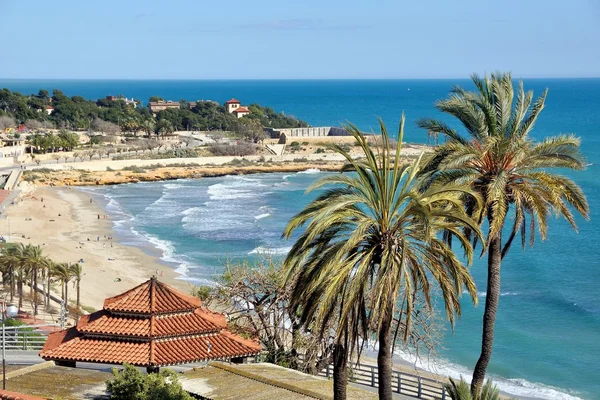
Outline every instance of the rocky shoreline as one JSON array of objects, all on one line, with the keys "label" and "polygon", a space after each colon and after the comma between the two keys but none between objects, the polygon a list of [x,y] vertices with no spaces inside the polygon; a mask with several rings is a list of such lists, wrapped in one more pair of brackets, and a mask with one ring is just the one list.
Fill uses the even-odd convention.
[{"label": "rocky shoreline", "polygon": [[125,169],[112,171],[70,170],[57,170],[43,168],[25,171],[22,179],[37,186],[75,186],[108,185],[181,179],[189,179],[209,177],[217,177],[227,175],[238,175],[262,173],[290,173],[313,169],[317,169],[321,171],[339,171],[343,164],[339,162],[324,162],[320,163],[312,162],[306,163],[295,163],[276,164],[264,163],[253,163],[241,166],[230,166],[226,165],[218,166],[163,166],[159,164],[148,167],[133,167]]}]

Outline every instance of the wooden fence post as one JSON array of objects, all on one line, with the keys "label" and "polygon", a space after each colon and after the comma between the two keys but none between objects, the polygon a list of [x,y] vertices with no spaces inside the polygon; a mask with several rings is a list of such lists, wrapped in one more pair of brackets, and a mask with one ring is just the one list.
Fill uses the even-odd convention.
[{"label": "wooden fence post", "polygon": [[402,378],[401,377],[401,373],[398,372],[397,375],[398,382],[398,386],[397,393],[401,393],[401,382]]},{"label": "wooden fence post", "polygon": [[328,364],[326,368],[326,376],[329,380],[330,376],[330,365]]},{"label": "wooden fence post", "polygon": [[418,398],[420,399],[422,395],[422,388],[421,377],[418,377]]},{"label": "wooden fence post", "polygon": [[375,387],[375,375],[374,368],[373,366],[369,367],[371,368],[371,386],[374,387]]},{"label": "wooden fence post", "polygon": [[446,400],[446,391],[444,387],[442,385],[442,400]]}]

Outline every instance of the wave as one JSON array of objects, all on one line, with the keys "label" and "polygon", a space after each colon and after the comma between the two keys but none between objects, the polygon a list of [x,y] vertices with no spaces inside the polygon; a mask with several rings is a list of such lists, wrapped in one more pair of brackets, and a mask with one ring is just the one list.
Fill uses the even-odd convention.
[{"label": "wave", "polygon": [[[207,191],[209,195],[211,200],[231,200],[256,197],[260,195],[260,193],[255,193],[250,189],[258,186],[256,185],[245,185],[234,186],[228,185],[224,183],[219,183],[210,186]],[[243,189],[244,186],[248,189]]]},{"label": "wave", "polygon": [[[521,294],[518,292],[501,292],[500,295],[501,297],[508,296],[516,296]],[[487,293],[482,291],[479,291],[476,293],[477,297],[486,297],[487,295]],[[468,294],[468,292],[467,290],[463,290],[462,294]]]},{"label": "wave", "polygon": [[304,171],[297,172],[297,174],[316,174],[321,172],[320,169],[316,168],[311,168]]},{"label": "wave", "polygon": [[[538,383],[534,383],[521,379],[509,379],[488,374],[487,378],[491,378],[501,391],[514,396],[536,399],[561,400],[583,400],[574,392],[567,392],[563,389],[558,388]],[[427,361],[418,358],[413,354],[396,349],[395,354],[403,360],[420,369],[443,376],[448,376],[457,379],[463,378],[469,383],[472,378],[471,371],[463,366],[451,363],[446,360],[437,360],[437,362]]]},{"label": "wave", "polygon": [[268,213],[264,213],[259,215],[258,215],[254,217],[256,219],[254,220],[259,220],[270,216],[272,214]]},{"label": "wave", "polygon": [[259,246],[254,249],[247,254],[271,255],[286,255],[292,248],[291,246],[287,247],[274,248],[266,247]]}]

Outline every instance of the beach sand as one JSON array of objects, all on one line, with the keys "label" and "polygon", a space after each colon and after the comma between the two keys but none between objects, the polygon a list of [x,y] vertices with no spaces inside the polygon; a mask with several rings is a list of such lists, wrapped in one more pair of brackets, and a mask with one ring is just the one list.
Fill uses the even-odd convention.
[{"label": "beach sand", "polygon": [[[191,290],[192,286],[184,281],[175,279],[178,275],[172,267],[160,263],[157,258],[145,253],[141,249],[120,244],[114,237],[110,217],[104,218],[105,211],[99,206],[90,202],[90,197],[79,191],[67,188],[48,187],[24,191],[18,204],[7,207],[3,215],[8,217],[0,220],[0,233],[12,242],[37,245],[41,246],[45,255],[56,262],[77,262],[83,258],[83,275],[81,283],[81,305],[97,309],[102,309],[104,299],[121,293],[143,282],[159,271],[159,279],[187,293]],[[74,304],[76,297],[76,291],[71,282],[69,288],[69,303]]]}]

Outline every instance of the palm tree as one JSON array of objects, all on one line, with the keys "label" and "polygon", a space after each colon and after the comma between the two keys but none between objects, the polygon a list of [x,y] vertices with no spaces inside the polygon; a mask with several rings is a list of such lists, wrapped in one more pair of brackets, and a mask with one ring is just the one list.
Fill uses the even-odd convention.
[{"label": "palm tree", "polygon": [[[436,106],[439,110],[457,118],[465,128],[465,134],[459,133],[442,122],[429,119],[419,120],[419,126],[444,135],[449,141],[435,149],[423,172],[428,181],[438,184],[467,184],[482,197],[484,206],[476,211],[468,201],[466,211],[481,223],[486,219],[489,225],[484,249],[488,256],[487,294],[484,314],[481,354],[475,367],[471,387],[474,397],[480,391],[491,356],[494,334],[494,327],[500,292],[500,264],[518,233],[521,237],[521,246],[525,247],[528,225],[530,246],[534,241],[536,223],[542,240],[546,238],[549,215],[553,213],[563,216],[576,229],[575,221],[569,205],[582,215],[588,218],[588,205],[582,190],[571,180],[563,176],[550,173],[550,168],[584,169],[585,162],[579,150],[580,140],[572,135],[561,135],[536,142],[528,136],[545,104],[547,90],[532,103],[533,95],[531,91],[526,93],[521,81],[514,101],[514,90],[511,75],[498,73],[481,79],[476,75],[471,76],[477,91],[467,91],[459,86],[453,89],[448,99],[437,102]],[[515,214],[504,243],[502,237],[509,212]]]},{"label": "palm tree", "polygon": [[62,298],[67,308],[68,304],[68,282],[71,280],[72,276],[71,268],[69,263],[59,263],[54,265],[53,272],[55,277],[61,281],[62,293]]},{"label": "palm tree", "polygon": [[80,306],[80,286],[82,275],[82,265],[79,263],[72,263],[69,268],[71,276],[75,279],[75,283],[77,292],[76,299],[76,304],[78,310]]},{"label": "palm tree", "polygon": [[[401,165],[400,155],[404,124],[402,116],[398,141],[395,148],[391,145],[386,128],[381,121],[381,146],[377,147],[377,156],[363,134],[353,125],[346,127],[360,145],[364,158],[354,159],[337,144],[332,147],[348,161],[341,171],[356,171],[354,175],[340,174],[323,178],[308,190],[329,187],[290,221],[283,235],[288,239],[294,230],[306,225],[306,229],[300,236],[286,258],[287,279],[292,280],[299,274],[305,288],[298,301],[304,302],[304,307],[315,310],[317,325],[326,320],[338,302],[339,296],[343,294],[343,304],[339,313],[337,334],[339,340],[345,333],[344,328],[350,326],[355,311],[362,303],[368,310],[370,323],[378,336],[379,399],[392,399],[392,324],[399,296],[421,290],[429,306],[432,283],[440,287],[448,319],[453,323],[456,314],[460,315],[459,297],[464,286],[476,303],[476,290],[468,270],[456,257],[447,243],[438,236],[442,229],[446,230],[461,243],[470,262],[473,249],[461,230],[466,227],[474,232],[478,231],[476,223],[466,216],[460,197],[474,195],[471,190],[460,185],[431,186],[423,192],[419,190],[415,177],[420,168],[421,158],[410,164]],[[411,315],[413,296],[408,295],[406,301],[407,315]],[[408,338],[408,328],[404,333],[404,339]]]},{"label": "palm tree", "polygon": [[31,287],[33,295],[33,308],[34,316],[37,316],[38,306],[38,279],[39,271],[47,266],[49,261],[43,254],[42,248],[39,246],[35,246],[27,244],[24,249],[25,264],[31,273]]},{"label": "palm tree", "polygon": [[7,245],[0,256],[0,267],[2,271],[3,279],[3,285],[6,286],[7,282],[10,286],[10,299],[11,303],[14,299],[16,282],[16,272],[19,267],[20,263],[20,258],[18,257],[17,246],[13,245]]}]

